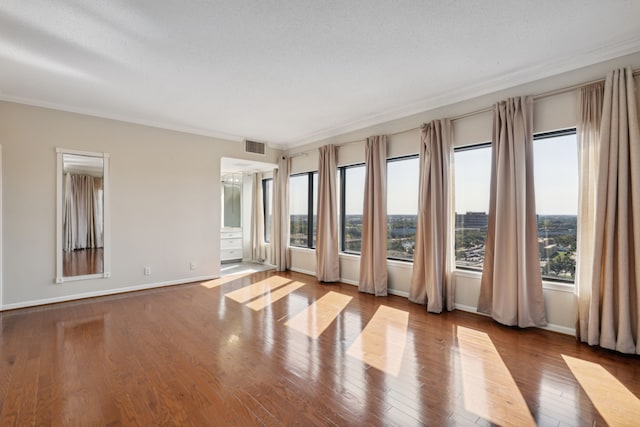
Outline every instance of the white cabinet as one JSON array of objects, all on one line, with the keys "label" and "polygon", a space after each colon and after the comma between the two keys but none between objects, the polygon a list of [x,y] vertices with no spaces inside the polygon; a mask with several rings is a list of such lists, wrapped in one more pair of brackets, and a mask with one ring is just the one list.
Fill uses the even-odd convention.
[{"label": "white cabinet", "polygon": [[220,248],[220,258],[221,262],[236,260],[241,260],[243,256],[242,237],[242,230],[224,231],[221,231]]}]

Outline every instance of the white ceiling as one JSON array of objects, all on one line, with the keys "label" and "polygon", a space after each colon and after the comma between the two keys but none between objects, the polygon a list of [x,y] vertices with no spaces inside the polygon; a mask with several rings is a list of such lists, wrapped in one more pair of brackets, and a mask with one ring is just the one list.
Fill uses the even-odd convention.
[{"label": "white ceiling", "polygon": [[504,0],[326,1],[263,0],[195,1],[173,0],[3,0],[0,4],[0,98],[234,140],[249,139],[268,142],[272,146],[290,147],[574,69],[640,50],[640,1],[634,0]]}]

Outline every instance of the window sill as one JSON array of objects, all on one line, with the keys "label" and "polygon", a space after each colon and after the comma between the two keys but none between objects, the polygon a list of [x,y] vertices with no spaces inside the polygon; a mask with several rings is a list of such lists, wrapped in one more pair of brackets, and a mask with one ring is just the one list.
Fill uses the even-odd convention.
[{"label": "window sill", "polygon": [[[549,281],[543,280],[542,283],[544,290],[550,290],[557,291],[561,292],[574,293],[575,289],[575,285],[574,284]],[[456,276],[471,278],[481,279],[482,275],[482,271],[474,271],[470,270],[456,269],[455,272]]]},{"label": "window sill", "polygon": [[358,254],[354,254],[342,252],[339,253],[339,258],[351,260],[358,260],[360,259],[360,255]]},{"label": "window sill", "polygon": [[481,279],[482,273],[481,271],[477,271],[462,269],[455,269],[454,271],[456,276]]},{"label": "window sill", "polygon": [[409,261],[393,259],[387,259],[387,266],[396,267],[407,269],[413,269],[413,261]]},{"label": "window sill", "polygon": [[315,249],[297,246],[288,246],[289,249],[295,252],[308,253],[314,253],[316,252]]},{"label": "window sill", "polygon": [[547,281],[543,280],[543,289],[571,293],[575,293],[575,284],[557,282]]}]

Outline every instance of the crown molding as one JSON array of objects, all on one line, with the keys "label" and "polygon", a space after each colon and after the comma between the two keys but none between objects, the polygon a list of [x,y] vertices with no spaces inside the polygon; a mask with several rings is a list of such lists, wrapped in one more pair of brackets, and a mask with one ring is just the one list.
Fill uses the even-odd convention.
[{"label": "crown molding", "polygon": [[83,115],[98,118],[111,120],[154,128],[207,137],[233,142],[242,142],[245,138],[241,136],[205,129],[194,127],[171,124],[160,121],[142,119],[131,116],[108,113],[79,107],[71,106],[26,98],[10,96],[0,92],[0,101],[3,101],[53,110]]}]

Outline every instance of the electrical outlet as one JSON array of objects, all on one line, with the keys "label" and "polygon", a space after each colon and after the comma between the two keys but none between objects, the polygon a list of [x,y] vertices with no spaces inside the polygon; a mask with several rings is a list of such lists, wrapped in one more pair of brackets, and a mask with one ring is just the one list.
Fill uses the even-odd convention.
[{"label": "electrical outlet", "polygon": [[151,275],[151,268],[149,267],[145,267],[144,270],[144,275],[147,276]]},{"label": "electrical outlet", "polygon": [[191,263],[190,261],[190,270],[195,270],[196,268],[196,263],[192,261]]}]

